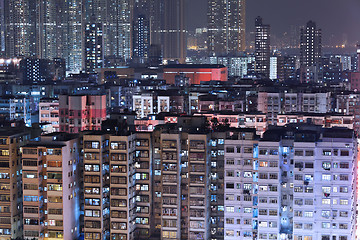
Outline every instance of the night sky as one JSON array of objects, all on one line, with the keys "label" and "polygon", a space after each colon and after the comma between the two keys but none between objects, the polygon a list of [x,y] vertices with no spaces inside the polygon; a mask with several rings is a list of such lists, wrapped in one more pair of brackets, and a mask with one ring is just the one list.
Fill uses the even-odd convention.
[{"label": "night sky", "polygon": [[[252,31],[254,28],[254,18],[259,15],[263,17],[264,23],[271,24],[272,32],[278,35],[290,30],[290,25],[300,26],[305,25],[308,20],[312,20],[317,22],[318,27],[322,28],[325,42],[330,35],[335,35],[335,38],[341,41],[344,33],[347,34],[348,40],[352,42],[360,41],[360,0],[247,0],[247,31]],[[188,0],[188,25],[190,31],[197,27],[206,27],[206,22],[207,0]]]}]

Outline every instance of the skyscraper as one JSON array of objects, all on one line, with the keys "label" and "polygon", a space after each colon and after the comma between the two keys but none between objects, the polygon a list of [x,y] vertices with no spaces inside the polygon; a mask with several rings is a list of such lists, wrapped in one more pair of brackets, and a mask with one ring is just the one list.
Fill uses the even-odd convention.
[{"label": "skyscraper", "polygon": [[171,60],[177,59],[181,62],[185,62],[186,54],[186,42],[185,9],[185,0],[177,0],[175,1],[164,1],[164,20],[163,22],[164,26],[163,31],[164,29],[163,44],[163,58]]},{"label": "skyscraper", "polygon": [[[146,133],[113,135],[96,133],[94,133],[84,136],[84,196],[85,200],[84,209],[85,214],[84,218],[85,226],[84,231],[85,239],[109,239],[109,234],[111,239],[149,239],[151,229],[154,225],[154,221],[152,221],[152,180],[151,143],[151,135]],[[161,211],[161,207],[157,210]]]},{"label": "skyscraper", "polygon": [[37,41],[37,35],[36,37],[37,30],[36,1],[26,0],[6,0],[4,5],[5,7],[4,11],[5,15],[5,29],[6,33],[5,40],[6,52],[6,56],[10,57],[19,56],[35,56],[38,54]]},{"label": "skyscraper", "polygon": [[151,11],[149,11],[150,5],[150,1],[139,1],[135,3],[134,12],[133,28],[132,39],[132,43],[133,59],[135,62],[144,63],[148,60],[149,55],[150,43],[150,28]]},{"label": "skyscraper", "polygon": [[321,83],[323,80],[322,57],[322,48],[321,29],[316,29],[316,23],[310,20],[305,27],[301,29],[300,44],[300,68],[301,66],[300,81],[303,82],[316,82]]},{"label": "skyscraper", "polygon": [[239,140],[225,139],[224,194],[225,198],[224,209],[225,224],[224,228],[226,239],[322,239],[337,239],[342,240],[355,238],[356,212],[355,208],[357,199],[356,195],[357,143],[352,130],[346,129],[322,129],[317,126],[291,126],[268,130],[260,141],[255,141],[249,138]]},{"label": "skyscraper", "polygon": [[131,28],[133,5],[134,7],[133,0],[111,0],[106,2],[107,11],[104,29],[104,56],[112,56],[120,58],[124,61],[128,61],[132,55],[131,47],[132,43],[131,38],[132,30]]},{"label": "skyscraper", "polygon": [[66,4],[62,1],[56,0],[49,0],[47,1],[39,1],[37,13],[38,31],[39,36],[37,38],[38,55],[41,58],[50,58],[62,57],[64,53],[65,48],[64,50],[63,46],[66,42],[64,37],[65,37],[66,26],[63,24],[65,20],[65,15],[60,13],[66,10],[65,8]]},{"label": "skyscraper", "polygon": [[255,69],[257,73],[260,76],[268,78],[270,73],[270,25],[267,25],[263,24],[262,18],[260,16],[255,19],[256,34],[255,39],[255,57],[256,67]]},{"label": "skyscraper", "polygon": [[239,52],[245,51],[246,47],[245,36],[245,0],[209,0],[208,7],[208,50],[210,54],[214,56],[235,55]]},{"label": "skyscraper", "polygon": [[5,55],[9,57],[20,56],[31,57],[33,56],[50,59],[55,58],[65,58],[68,70],[75,72],[80,70],[82,66],[82,12],[82,0],[76,0],[65,1],[57,0],[39,1],[27,0],[5,0],[4,7],[5,37]]},{"label": "skyscraper", "polygon": [[131,28],[133,1],[123,0],[87,0],[84,5],[84,27],[91,22],[97,24],[102,27],[103,35],[103,41],[102,45],[104,58],[107,57],[118,58],[124,62],[130,59],[132,54],[131,47]]},{"label": "skyscraper", "polygon": [[321,63],[322,52],[322,48],[321,29],[316,29],[316,23],[312,21],[309,21],[306,26],[306,27],[301,29],[300,44],[300,58],[301,66],[305,66],[308,67],[317,65]]},{"label": "skyscraper", "polygon": [[5,16],[5,11],[4,0],[0,0],[0,51],[3,56],[5,53],[5,19],[4,14]]},{"label": "skyscraper", "polygon": [[136,17],[134,21],[133,28],[133,58],[137,58],[140,63],[144,63],[146,58],[148,58],[150,43],[150,35],[149,22],[144,15],[141,14]]},{"label": "skyscraper", "polygon": [[99,68],[103,67],[104,60],[103,53],[103,37],[102,24],[100,23],[96,23],[95,18],[91,18],[94,20],[86,24],[85,28],[84,51],[84,61],[85,72],[90,73],[94,73],[97,68]]},{"label": "skyscraper", "polygon": [[82,68],[82,53],[83,55],[82,46],[82,41],[83,37],[82,30],[82,17],[83,19],[82,10],[83,6],[81,0],[68,0],[66,7],[66,11],[69,13],[63,17],[66,19],[65,25],[67,26],[66,37],[66,43],[64,47],[66,53],[67,53],[64,57],[66,60],[67,70],[74,72],[79,72]]},{"label": "skyscraper", "polygon": [[182,63],[186,62],[185,61],[186,55],[186,37],[185,14],[185,0],[175,0],[171,1],[165,0],[154,0],[153,5],[153,10],[152,14],[153,18],[152,23],[152,31],[151,44],[157,45],[161,45],[162,55],[163,59],[168,60],[177,60]]}]

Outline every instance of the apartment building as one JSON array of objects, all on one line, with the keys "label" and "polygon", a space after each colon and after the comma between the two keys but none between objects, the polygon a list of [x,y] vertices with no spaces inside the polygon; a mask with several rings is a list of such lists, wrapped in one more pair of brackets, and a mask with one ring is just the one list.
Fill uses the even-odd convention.
[{"label": "apartment building", "polygon": [[23,222],[22,224],[22,198],[21,177],[20,172],[21,168],[20,147],[26,144],[30,139],[30,131],[17,128],[2,128],[0,131],[0,239],[8,240],[22,237]]},{"label": "apartment building", "polygon": [[170,112],[170,108],[171,98],[173,99],[173,97],[169,96],[159,96],[148,93],[149,94],[133,95],[133,107],[132,105],[133,111],[137,112],[137,117],[140,118],[145,118],[149,115],[156,113],[166,112]]},{"label": "apartment building", "polygon": [[276,119],[278,114],[285,114],[298,112],[311,113],[326,113],[330,112],[331,108],[331,92],[321,93],[289,93],[285,92],[258,92],[258,105],[257,110],[263,113],[267,113],[267,119],[270,124],[276,124]]},{"label": "apartment building", "polygon": [[210,182],[208,176],[210,172],[208,148],[208,141],[209,135],[202,130],[192,131],[179,130],[175,125],[164,125],[155,130],[154,135],[154,207],[154,215],[156,226],[160,228],[160,239],[208,239],[210,236],[210,228],[209,224],[210,214],[210,199],[209,190]]},{"label": "apartment building", "polygon": [[211,159],[210,166],[210,189],[209,193],[210,197],[210,235],[211,239],[224,239],[224,208],[223,210],[224,202],[224,162],[225,144],[226,132],[212,132],[210,142],[210,155]]},{"label": "apartment building", "polygon": [[43,132],[46,134],[48,133],[59,132],[59,101],[60,100],[56,99],[45,98],[40,100],[39,107],[39,123],[46,124],[43,128]]},{"label": "apartment building", "polygon": [[356,213],[356,189],[357,145],[353,130],[336,128],[330,129],[325,129],[318,126],[299,125],[276,128],[268,130],[260,140],[250,136],[243,135],[244,139],[230,140],[225,140],[225,203],[224,207],[225,223],[225,239],[283,239],[309,240],[316,239],[326,240],[331,239],[343,240],[348,239],[355,239]]},{"label": "apartment building", "polygon": [[338,94],[336,97],[336,107],[335,111],[340,114],[346,114],[353,115],[354,117],[354,128],[357,133],[359,132],[360,128],[360,109],[359,105],[360,101],[360,95],[357,93],[346,93],[342,94]]},{"label": "apartment building", "polygon": [[134,110],[137,114],[138,119],[139,118],[143,118],[149,115],[154,113],[154,105],[153,96],[151,95],[134,95],[133,98],[133,112]]},{"label": "apartment building", "polygon": [[79,199],[80,193],[79,175],[80,155],[80,143],[77,135],[63,134],[51,134],[41,137],[40,141],[31,142],[22,147],[22,181],[23,203],[22,207],[23,215],[23,234],[24,239],[76,239],[80,236],[80,203]]},{"label": "apartment building", "polygon": [[0,99],[0,116],[1,116],[8,120],[20,120],[24,121],[24,122],[27,127],[31,127],[32,123],[31,118],[31,112],[30,99],[28,98],[23,97],[19,96],[2,96]]},{"label": "apartment building", "polygon": [[106,118],[106,95],[59,95],[59,105],[60,127],[60,132],[77,133],[87,130],[101,130],[101,124]]},{"label": "apartment building", "polygon": [[84,154],[83,161],[83,195],[84,200],[83,204],[84,210],[84,228],[83,230],[85,239],[104,239],[109,238],[109,223],[110,210],[109,199],[109,188],[110,184],[109,173],[109,157],[108,159],[109,143],[108,136],[103,134],[88,134],[83,136],[83,150]]},{"label": "apartment building", "polygon": [[152,198],[151,163],[151,141],[149,133],[122,134],[112,134],[101,132],[91,132],[83,136],[84,142],[84,210],[85,214],[84,219],[85,225],[84,227],[85,239],[102,239],[107,238],[116,239],[149,239],[153,223],[151,219],[152,208],[151,205]]},{"label": "apartment building", "polygon": [[[319,126],[308,124],[289,124],[282,126],[266,126],[267,130],[261,136],[255,128],[211,128],[206,125],[206,117],[178,117],[174,123],[165,120],[149,132],[132,132],[119,128],[106,127],[106,131],[95,131],[83,132],[81,136],[65,133],[54,133],[42,136],[36,141],[25,144],[28,137],[19,132],[0,134],[0,171],[0,220],[1,238],[20,237],[27,239],[78,239],[80,232],[84,233],[84,239],[165,239],[262,239],[353,240],[356,223],[356,192],[357,144],[353,130],[344,128],[323,128],[324,124],[329,127],[336,125],[338,116],[330,115]],[[258,119],[266,117],[262,114],[256,115],[241,115],[241,117]],[[18,157],[16,151],[22,145],[22,155],[14,165],[9,161],[16,161]],[[345,116],[338,126],[346,126]],[[16,201],[10,199],[15,194]]]},{"label": "apartment building", "polygon": [[151,176],[150,160],[151,154],[151,143],[150,134],[144,133],[138,133],[127,136],[110,136],[110,178],[111,182],[110,195],[110,210],[111,214],[110,219],[111,227],[110,231],[111,239],[148,239],[151,233],[151,201],[152,197],[151,190],[152,184],[150,176]]}]

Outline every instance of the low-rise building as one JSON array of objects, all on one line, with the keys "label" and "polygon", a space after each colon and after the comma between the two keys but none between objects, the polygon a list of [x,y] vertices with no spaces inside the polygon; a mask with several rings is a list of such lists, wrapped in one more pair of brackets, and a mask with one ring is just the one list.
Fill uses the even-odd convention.
[{"label": "low-rise building", "polygon": [[59,132],[59,99],[54,99],[46,98],[41,100],[39,104],[39,123],[41,123],[45,124],[43,130],[44,133],[48,133]]},{"label": "low-rise building", "polygon": [[101,130],[101,125],[102,121],[106,119],[106,95],[60,95],[59,100],[60,131],[63,132],[74,133],[78,133],[82,131],[89,130]]}]

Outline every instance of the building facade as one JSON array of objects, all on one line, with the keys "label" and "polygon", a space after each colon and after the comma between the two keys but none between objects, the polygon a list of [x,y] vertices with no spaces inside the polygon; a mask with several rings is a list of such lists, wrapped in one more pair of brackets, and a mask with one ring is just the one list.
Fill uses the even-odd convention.
[{"label": "building facade", "polygon": [[42,123],[46,124],[43,128],[44,133],[49,133],[58,132],[60,131],[59,126],[59,100],[57,99],[42,99],[39,104],[39,121],[40,125]]},{"label": "building facade", "polygon": [[[225,140],[226,147],[225,156],[225,228],[224,228],[226,239],[286,239],[354,239],[356,221],[355,217],[356,195],[356,168],[357,144],[351,130],[343,130],[327,129],[319,130],[308,128],[293,130],[284,128],[271,130],[265,133],[264,137],[258,141],[250,136],[241,140]],[[332,144],[336,141],[336,146]]]},{"label": "building facade", "polygon": [[23,212],[23,231],[24,239],[77,239],[80,234],[80,167],[80,143],[78,137],[66,134],[56,134],[42,137],[40,141],[27,144],[22,149],[22,154]]},{"label": "building facade", "polygon": [[263,21],[261,17],[257,17],[255,20],[256,33],[255,38],[255,69],[256,73],[260,75],[262,77],[269,78],[270,76],[270,25],[263,24]]},{"label": "building facade", "polygon": [[311,21],[309,21],[306,26],[306,27],[301,29],[300,50],[300,61],[302,66],[306,66],[308,67],[316,65],[321,63],[322,51],[322,46],[321,29],[317,29],[316,24],[315,22]]},{"label": "building facade", "polygon": [[60,131],[62,132],[77,133],[86,130],[100,130],[102,121],[106,119],[106,95],[59,95],[59,101]]},{"label": "building facade", "polygon": [[1,171],[0,188],[1,195],[0,202],[0,206],[1,210],[0,215],[0,237],[3,239],[8,240],[22,237],[23,232],[22,211],[22,196],[21,175],[17,173],[23,168],[20,163],[21,157],[20,152],[20,148],[28,143],[30,139],[30,132],[22,129],[7,129],[3,128],[0,132],[0,166]]},{"label": "building facade", "polygon": [[217,56],[236,55],[241,52],[245,51],[246,47],[245,34],[246,20],[245,16],[246,2],[243,0],[239,0],[233,1],[227,0],[223,1],[217,0],[208,0],[208,51],[211,56]]},{"label": "building facade", "polygon": [[85,35],[84,40],[85,38],[84,49],[84,62],[85,72],[88,73],[95,73],[96,70],[103,67],[104,60],[103,47],[103,33],[102,24],[100,23],[96,23],[95,19],[96,18],[92,17],[90,23],[87,23],[85,27]]}]

